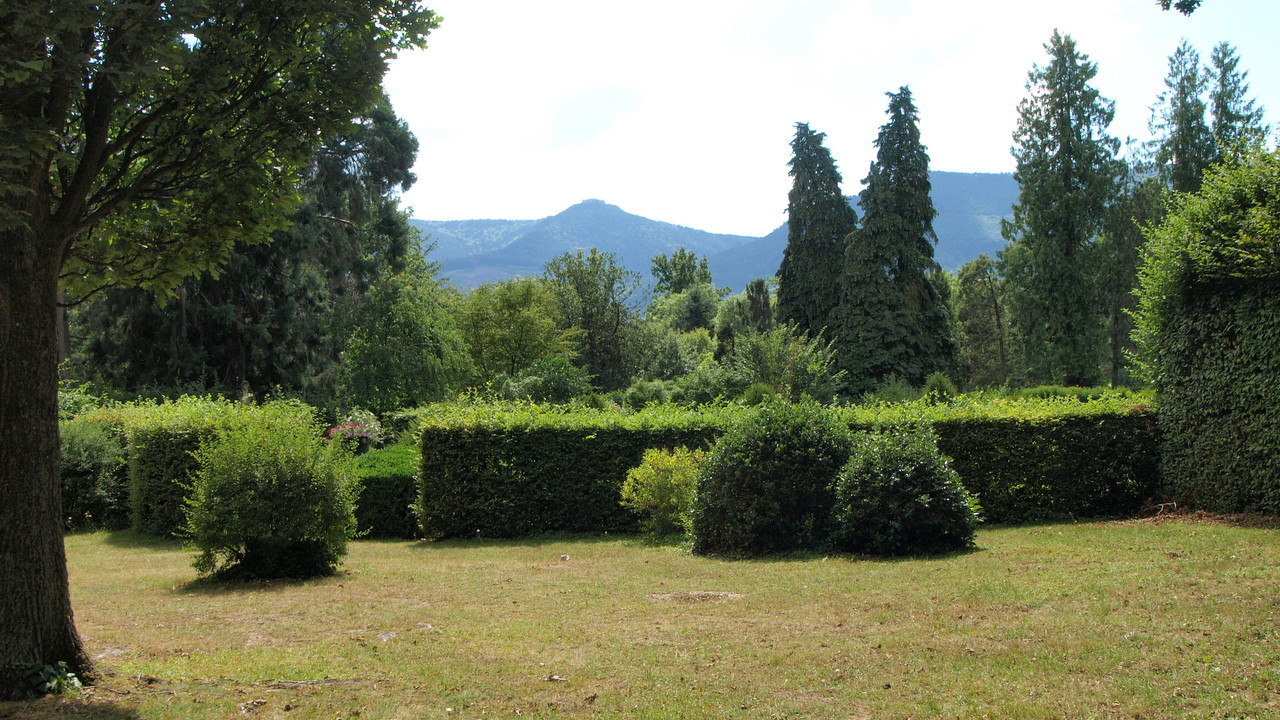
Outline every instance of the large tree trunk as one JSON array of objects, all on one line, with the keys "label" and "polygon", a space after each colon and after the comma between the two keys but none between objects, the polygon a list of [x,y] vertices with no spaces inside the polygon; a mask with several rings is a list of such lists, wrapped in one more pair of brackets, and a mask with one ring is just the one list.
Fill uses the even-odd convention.
[{"label": "large tree trunk", "polygon": [[58,458],[60,450],[57,408],[57,276],[61,260],[58,243],[29,230],[0,231],[0,344],[0,699],[24,697],[33,691],[17,665],[56,665],[60,660],[84,679],[90,677],[91,667],[74,626],[65,555]]}]

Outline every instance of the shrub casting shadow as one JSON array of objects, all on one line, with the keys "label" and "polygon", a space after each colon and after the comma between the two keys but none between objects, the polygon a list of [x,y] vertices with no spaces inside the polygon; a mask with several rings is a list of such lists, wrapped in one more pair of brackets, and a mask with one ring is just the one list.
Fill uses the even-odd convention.
[{"label": "shrub casting shadow", "polygon": [[133,530],[108,531],[105,536],[105,543],[114,547],[137,549],[146,549],[166,551],[182,551],[182,541],[176,538],[155,536],[138,532]]}]

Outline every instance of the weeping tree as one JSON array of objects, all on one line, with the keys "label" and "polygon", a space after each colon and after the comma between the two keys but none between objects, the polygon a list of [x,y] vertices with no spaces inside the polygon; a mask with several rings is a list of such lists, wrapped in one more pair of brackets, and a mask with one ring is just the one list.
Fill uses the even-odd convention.
[{"label": "weeping tree", "polygon": [[295,184],[321,138],[337,134],[375,103],[387,60],[402,48],[422,46],[436,16],[409,0],[284,0],[274,3],[207,2],[105,3],[69,0],[56,6],[33,0],[7,0],[0,8],[0,232],[7,262],[0,264],[0,436],[25,439],[0,449],[0,657],[0,698],[29,694],[24,668],[65,665],[87,679],[93,674],[73,622],[62,535],[57,410],[57,309],[60,285],[82,298],[103,287],[135,285],[172,292],[185,276],[219,266],[237,242],[261,242],[282,226],[296,199]]}]

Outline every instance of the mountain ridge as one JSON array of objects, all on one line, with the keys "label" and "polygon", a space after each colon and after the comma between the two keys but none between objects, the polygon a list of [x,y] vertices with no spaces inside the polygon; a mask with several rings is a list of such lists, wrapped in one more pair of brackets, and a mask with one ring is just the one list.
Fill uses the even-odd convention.
[{"label": "mountain ridge", "polygon": [[[616,254],[622,265],[648,279],[652,256],[682,247],[706,257],[716,285],[739,291],[751,280],[776,274],[786,243],[787,223],[760,237],[713,233],[635,215],[602,200],[592,199],[575,204],[556,214],[536,220],[464,220],[448,221],[410,220],[424,234],[424,247],[432,247],[429,258],[441,264],[441,275],[463,289],[519,275],[538,276],[548,260],[564,252],[593,247]],[[1017,200],[1017,185],[1009,173],[958,173],[935,171],[931,173],[932,196],[938,216],[934,224],[939,240],[934,253],[941,267],[954,270],[980,254],[995,255],[1005,244],[1000,235],[1000,220],[1011,217],[1010,207]],[[857,208],[857,195],[849,200]]]}]

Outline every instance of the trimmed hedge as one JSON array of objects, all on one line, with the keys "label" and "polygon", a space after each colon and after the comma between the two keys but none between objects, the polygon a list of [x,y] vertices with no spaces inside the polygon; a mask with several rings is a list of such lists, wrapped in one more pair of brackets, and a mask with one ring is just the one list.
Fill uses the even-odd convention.
[{"label": "trimmed hedge", "polygon": [[1142,371],[1157,387],[1161,403],[1160,423],[1164,439],[1163,470],[1174,498],[1210,511],[1280,513],[1280,389],[1280,151],[1256,149],[1229,163],[1209,169],[1199,194],[1179,196],[1175,208],[1160,227],[1149,234],[1134,325]]},{"label": "trimmed hedge", "polygon": [[184,397],[169,403],[135,406],[128,428],[131,519],[133,528],[147,534],[179,537],[186,522],[184,507],[199,466],[193,454],[202,443],[214,437],[218,430],[225,427],[240,406],[234,403],[206,398]]},{"label": "trimmed hedge", "polygon": [[620,492],[628,470],[640,464],[644,451],[651,448],[708,447],[727,424],[725,409],[685,410],[664,406],[630,414],[573,407],[522,404],[439,405],[423,416],[420,433],[421,459],[419,478],[421,491],[417,508],[422,533],[429,539],[477,536],[510,538],[550,532],[634,532],[640,527],[637,514],[620,503]]},{"label": "trimmed hedge", "polygon": [[413,446],[395,445],[382,449],[369,451],[352,459],[352,470],[359,484],[355,512],[359,534],[363,536],[393,538],[414,538],[417,534],[417,520],[413,507],[417,497],[417,479],[418,451]]},{"label": "trimmed hedge", "polygon": [[928,423],[938,435],[938,449],[950,458],[966,489],[978,497],[986,523],[1012,523],[1067,518],[1132,516],[1146,501],[1166,496],[1160,474],[1160,446],[1155,413],[1145,395],[1118,392],[1095,400],[1083,401],[1072,398],[1027,400],[962,398],[950,404],[926,405],[922,403],[862,409],[856,412],[858,429],[870,430],[891,425]]},{"label": "trimmed hedge", "polygon": [[97,416],[80,416],[60,422],[62,503],[67,530],[122,529],[129,526],[128,466],[125,435],[122,423],[102,412]]},{"label": "trimmed hedge", "polygon": [[[619,505],[619,492],[628,470],[639,465],[646,448],[709,447],[749,409],[737,406],[691,409],[670,406],[652,407],[635,414],[574,408],[502,404],[437,405],[422,412],[419,520],[426,538],[474,536],[515,537],[548,532],[629,532],[638,528],[635,514]],[[1119,391],[1097,400],[961,398],[946,404],[911,403],[836,408],[832,411],[854,430],[867,431],[906,424],[926,424],[935,428],[939,449],[950,458],[967,489],[979,498],[987,522],[1013,523],[1049,519],[1129,516],[1148,499],[1164,497],[1159,475],[1159,434],[1148,397]]]}]

